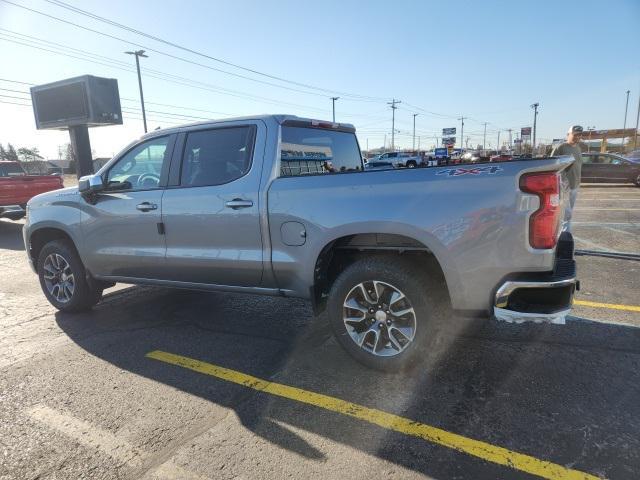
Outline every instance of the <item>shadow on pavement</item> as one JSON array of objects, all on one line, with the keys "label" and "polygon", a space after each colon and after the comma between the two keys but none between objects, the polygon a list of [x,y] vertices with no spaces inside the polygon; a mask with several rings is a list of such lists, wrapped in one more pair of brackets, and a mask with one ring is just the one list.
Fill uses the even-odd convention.
[{"label": "shadow on pavement", "polygon": [[322,409],[265,394],[144,357],[147,352],[157,349],[201,360],[267,379],[376,408],[440,428],[607,478],[637,478],[640,462],[640,330],[611,325],[571,322],[567,326],[501,325],[486,321],[457,321],[439,344],[438,351],[410,372],[391,375],[368,370],[348,357],[331,337],[323,320],[312,320],[310,309],[305,302],[280,298],[135,288],[114,293],[90,313],[73,316],[59,313],[56,320],[67,335],[88,352],[123,369],[233,409],[244,426],[270,442],[312,460],[322,461],[326,455],[286,426],[308,431],[435,478],[525,478],[524,474]]},{"label": "shadow on pavement", "polygon": [[23,224],[3,219],[0,219],[0,249],[11,250],[24,250],[24,246],[22,236],[22,230]]}]

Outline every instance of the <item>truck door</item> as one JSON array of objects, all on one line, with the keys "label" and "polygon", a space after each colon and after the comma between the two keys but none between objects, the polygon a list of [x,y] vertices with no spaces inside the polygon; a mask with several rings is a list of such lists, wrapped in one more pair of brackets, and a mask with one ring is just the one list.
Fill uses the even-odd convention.
[{"label": "truck door", "polygon": [[193,283],[241,286],[258,286],[262,280],[263,250],[259,210],[260,199],[259,190],[266,133],[266,126],[260,121],[226,123],[222,126],[189,131],[179,141],[177,150],[182,152],[178,172],[172,164],[170,185],[162,199],[162,217],[167,245],[166,264],[170,280]]},{"label": "truck door", "polygon": [[84,239],[85,262],[92,273],[101,276],[118,276],[140,278],[162,278],[162,271],[165,258],[165,237],[159,233],[158,226],[161,220],[161,199],[167,176],[176,134],[152,138],[134,146],[117,161],[104,175],[105,190],[98,195],[94,204],[87,203],[82,210],[82,227]]}]

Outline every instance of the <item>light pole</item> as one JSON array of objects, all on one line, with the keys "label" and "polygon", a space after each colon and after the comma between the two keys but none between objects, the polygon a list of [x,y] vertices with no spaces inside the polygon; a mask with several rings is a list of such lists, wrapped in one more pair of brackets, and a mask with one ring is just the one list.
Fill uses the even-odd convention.
[{"label": "light pole", "polygon": [[534,116],[533,133],[532,154],[532,158],[533,158],[535,150],[536,142],[536,128],[537,118],[539,103],[537,102],[531,105],[532,106],[530,107],[534,109]]},{"label": "light pole", "polygon": [[590,126],[592,127],[587,127],[587,129],[589,133],[589,139],[588,148],[588,152],[590,152],[591,137],[592,133],[595,129],[595,126]]},{"label": "light pole", "polygon": [[147,133],[147,127],[145,107],[144,103],[143,90],[140,70],[139,57],[149,58],[144,54],[145,50],[139,50],[135,51],[128,51],[124,53],[134,55],[136,60],[136,64],[138,79],[140,96],[144,128],[144,132]]},{"label": "light pole", "polygon": [[418,113],[414,113],[413,116],[413,146],[412,148],[415,152],[415,128],[416,116],[419,115]]},{"label": "light pole", "polygon": [[623,129],[623,133],[621,149],[621,153],[624,153],[624,139],[625,141],[624,131],[626,128],[627,113],[630,90],[626,90],[626,98],[625,111]]},{"label": "light pole", "polygon": [[394,99],[393,98],[392,102],[386,102],[391,106],[392,112],[392,130],[391,147],[391,151],[395,151],[394,140],[395,142],[395,111],[398,107],[395,105],[402,102]]},{"label": "light pole", "polygon": [[498,154],[500,150],[500,130],[498,130],[497,143],[496,150]]},{"label": "light pole", "polygon": [[333,118],[333,123],[335,123],[335,101],[339,99],[341,97],[331,97],[332,102]]},{"label": "light pole", "polygon": [[486,132],[487,122],[484,122],[484,126],[483,143],[483,150],[486,150]]},{"label": "light pole", "polygon": [[463,134],[464,130],[464,121],[465,117],[463,116],[457,119],[461,121],[461,140],[460,142],[461,150],[464,149],[464,138]]}]

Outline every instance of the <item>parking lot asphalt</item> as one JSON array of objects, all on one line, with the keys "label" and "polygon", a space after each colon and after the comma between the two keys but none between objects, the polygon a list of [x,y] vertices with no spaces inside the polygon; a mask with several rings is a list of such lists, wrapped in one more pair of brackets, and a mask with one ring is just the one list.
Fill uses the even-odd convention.
[{"label": "parking lot asphalt", "polygon": [[[582,288],[568,325],[510,325],[451,317],[453,327],[446,334],[436,352],[408,373],[391,375],[370,371],[349,358],[331,337],[323,318],[313,319],[309,305],[303,301],[233,294],[192,292],[117,285],[93,311],[79,315],[60,314],[47,303],[27,265],[20,236],[21,222],[0,222],[0,479],[98,478],[121,479],[386,478],[484,479],[559,478],[638,478],[640,474],[640,338],[639,261],[588,256],[577,257]],[[591,186],[581,189],[574,225],[578,248],[640,253],[640,189],[623,186]]]}]

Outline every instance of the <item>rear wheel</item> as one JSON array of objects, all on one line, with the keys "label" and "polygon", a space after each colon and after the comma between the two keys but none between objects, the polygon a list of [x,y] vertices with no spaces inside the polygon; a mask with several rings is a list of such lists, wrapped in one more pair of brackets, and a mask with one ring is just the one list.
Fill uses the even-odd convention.
[{"label": "rear wheel", "polygon": [[90,309],[102,298],[102,288],[91,286],[87,280],[85,269],[74,247],[67,240],[56,240],[48,243],[41,250],[38,258],[37,269],[42,290],[50,303],[59,310],[67,312],[76,312]]},{"label": "rear wheel", "polygon": [[371,368],[391,372],[405,369],[427,354],[437,335],[436,321],[433,315],[436,299],[425,274],[405,260],[397,257],[371,257],[358,260],[345,269],[335,281],[330,291],[327,308],[335,338],[345,350],[358,361]]},{"label": "rear wheel", "polygon": [[414,161],[410,161],[408,162],[407,163],[407,168],[415,168],[417,167],[417,163]]}]

